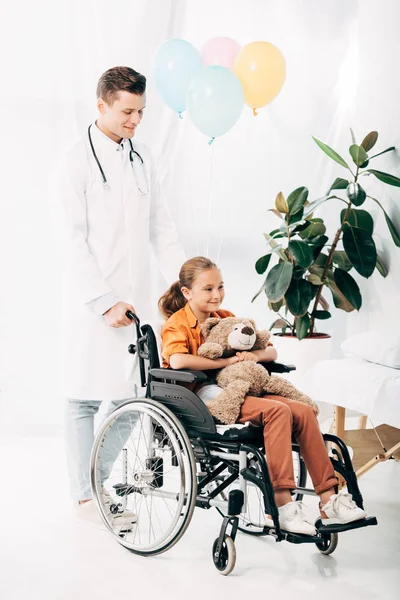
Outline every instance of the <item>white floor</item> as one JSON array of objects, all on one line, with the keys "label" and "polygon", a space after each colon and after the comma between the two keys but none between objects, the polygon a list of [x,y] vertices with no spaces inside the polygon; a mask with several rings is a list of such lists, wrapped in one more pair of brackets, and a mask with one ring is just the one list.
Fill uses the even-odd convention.
[{"label": "white floor", "polygon": [[[75,521],[68,497],[62,441],[58,438],[36,439],[23,438],[19,440],[3,439],[0,443],[1,460],[0,529],[0,600],[108,600],[141,598],[156,599],[246,599],[249,594],[262,598],[344,600],[392,600],[400,598],[400,463],[392,461],[379,465],[361,478],[360,485],[368,512],[378,517],[380,525],[340,535],[337,551],[330,557],[322,556],[313,545],[296,546],[286,542],[276,543],[272,538],[254,538],[240,534],[236,537],[237,565],[231,576],[223,577],[214,568],[211,558],[211,546],[218,532],[221,519],[216,511],[196,509],[192,522],[182,540],[170,551],[158,557],[146,559],[132,554],[115,542],[107,532]],[[309,511],[316,514],[316,498],[308,498]]]}]

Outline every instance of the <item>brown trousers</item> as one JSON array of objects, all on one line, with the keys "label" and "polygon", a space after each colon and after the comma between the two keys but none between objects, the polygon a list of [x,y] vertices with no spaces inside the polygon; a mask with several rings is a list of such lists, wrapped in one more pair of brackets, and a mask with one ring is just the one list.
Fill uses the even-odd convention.
[{"label": "brown trousers", "polygon": [[338,481],[326,449],[316,416],[312,408],[306,404],[274,395],[268,395],[261,398],[257,397],[247,396],[242,406],[238,422],[243,423],[248,421],[257,426],[263,426],[265,451],[269,472],[274,489],[295,489],[292,452],[292,434],[300,446],[300,450],[313,483],[315,491],[318,495],[337,485]]}]

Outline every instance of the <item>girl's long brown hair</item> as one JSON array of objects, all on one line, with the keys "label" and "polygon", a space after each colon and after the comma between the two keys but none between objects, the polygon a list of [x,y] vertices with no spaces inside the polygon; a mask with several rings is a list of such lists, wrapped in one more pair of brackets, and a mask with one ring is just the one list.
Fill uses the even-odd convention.
[{"label": "girl's long brown hair", "polygon": [[191,289],[196,278],[199,273],[217,267],[216,264],[206,257],[199,256],[187,260],[182,266],[179,273],[179,279],[171,285],[169,289],[165,293],[159,300],[158,305],[162,314],[167,318],[185,306],[186,302],[187,302],[182,293],[180,288],[184,287]]}]

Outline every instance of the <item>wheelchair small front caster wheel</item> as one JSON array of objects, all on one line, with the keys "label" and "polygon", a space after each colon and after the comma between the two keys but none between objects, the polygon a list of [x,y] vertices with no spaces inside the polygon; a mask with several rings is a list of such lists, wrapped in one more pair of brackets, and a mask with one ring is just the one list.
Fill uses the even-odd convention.
[{"label": "wheelchair small front caster wheel", "polygon": [[[318,550],[324,555],[328,555],[332,554],[335,550],[337,546],[338,542],[338,533],[320,533],[321,537],[321,541],[316,543]],[[321,521],[322,520],[318,519],[315,524],[315,525],[318,530],[321,525]]]},{"label": "wheelchair small front caster wheel", "polygon": [[220,554],[217,553],[218,538],[214,541],[213,546],[212,552],[214,565],[222,575],[227,575],[231,573],[234,568],[236,561],[236,550],[234,542],[230,536],[226,536],[223,542]]}]

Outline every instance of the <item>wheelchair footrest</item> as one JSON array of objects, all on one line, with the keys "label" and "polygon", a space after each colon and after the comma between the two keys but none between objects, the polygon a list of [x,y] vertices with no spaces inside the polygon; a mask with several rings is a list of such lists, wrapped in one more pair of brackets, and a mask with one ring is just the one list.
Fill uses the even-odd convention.
[{"label": "wheelchair footrest", "polygon": [[321,537],[309,535],[287,532],[284,530],[282,530],[283,535],[285,540],[291,543],[297,544],[308,543],[317,543],[321,542]]},{"label": "wheelchair footrest", "polygon": [[377,525],[377,517],[372,516],[345,524],[337,524],[319,525],[318,530],[319,533],[338,533],[351,530],[365,527],[373,525]]}]

